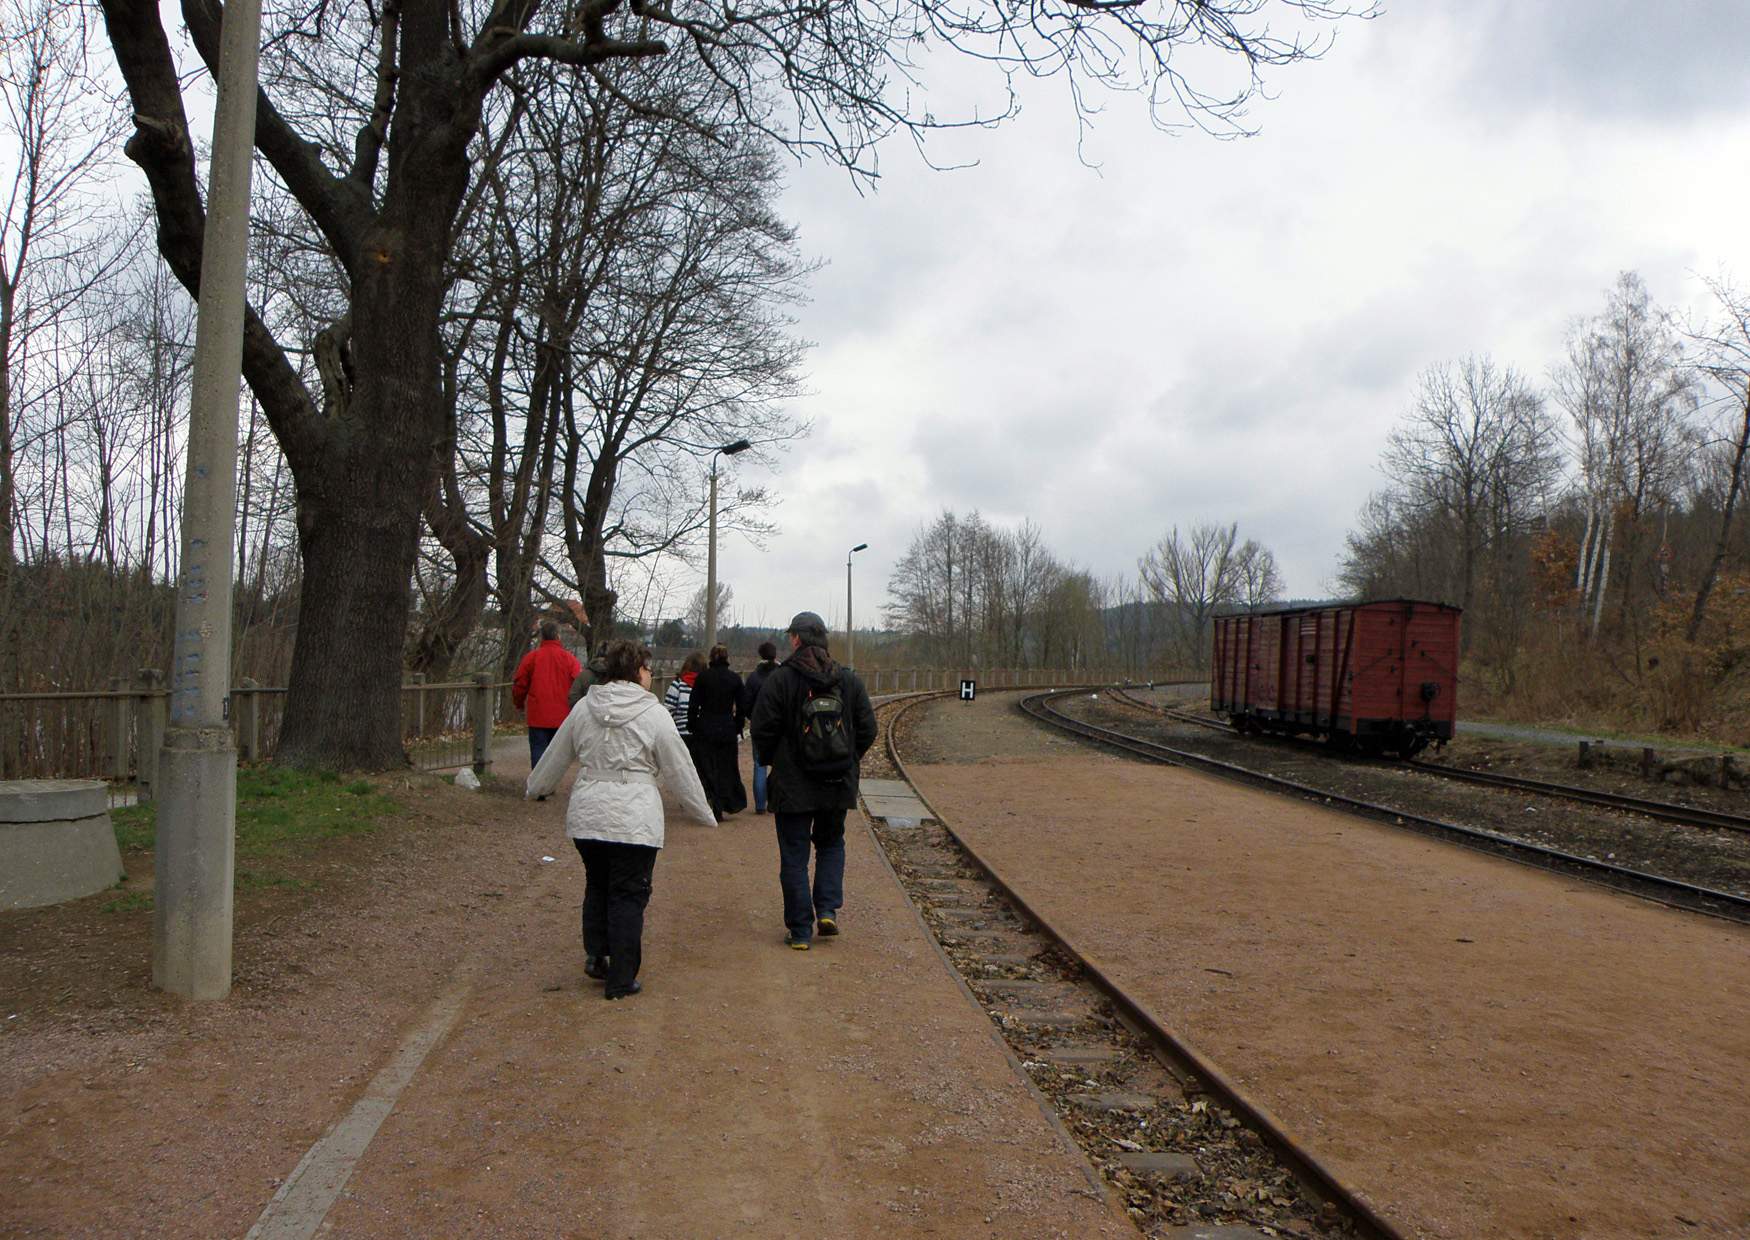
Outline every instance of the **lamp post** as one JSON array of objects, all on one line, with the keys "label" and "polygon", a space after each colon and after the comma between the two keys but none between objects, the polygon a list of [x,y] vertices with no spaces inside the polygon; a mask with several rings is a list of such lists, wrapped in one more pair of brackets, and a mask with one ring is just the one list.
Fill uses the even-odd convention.
[{"label": "lamp post", "polygon": [[192,378],[169,712],[159,763],[161,787],[155,848],[156,880],[153,928],[153,978],[155,986],[188,999],[211,1000],[226,997],[232,982],[234,849],[236,754],[229,728],[232,588],[239,391],[243,342],[246,262],[259,46],[260,0],[233,0],[226,8],[222,32]]},{"label": "lamp post", "polygon": [[713,455],[709,480],[709,520],[705,647],[707,651],[716,644],[717,626],[717,457],[734,455],[747,450],[752,446],[748,440],[741,439],[717,448]]},{"label": "lamp post", "polygon": [[846,613],[846,621],[847,633],[845,665],[854,669],[854,632],[852,606],[852,555],[868,548],[868,544],[861,543],[851,548],[847,554],[846,569],[846,590],[847,594]]}]

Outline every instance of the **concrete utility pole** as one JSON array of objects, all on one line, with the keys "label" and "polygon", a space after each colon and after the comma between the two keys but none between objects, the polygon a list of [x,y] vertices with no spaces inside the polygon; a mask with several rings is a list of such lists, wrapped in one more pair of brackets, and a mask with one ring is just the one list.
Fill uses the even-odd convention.
[{"label": "concrete utility pole", "polygon": [[228,0],[223,21],[192,385],[169,715],[160,762],[162,790],[157,809],[153,971],[154,985],[189,999],[220,999],[231,986],[236,755],[228,722],[237,438],[251,167],[256,105],[261,0]]},{"label": "concrete utility pole", "polygon": [[708,566],[706,608],[706,633],[704,645],[707,653],[716,644],[717,632],[717,457],[721,455],[734,455],[750,448],[752,443],[744,439],[718,448],[713,455],[709,479],[709,501]]},{"label": "concrete utility pole", "polygon": [[846,627],[845,666],[854,668],[854,631],[852,601],[852,555],[866,549],[869,544],[861,543],[851,548],[847,554],[846,569]]}]

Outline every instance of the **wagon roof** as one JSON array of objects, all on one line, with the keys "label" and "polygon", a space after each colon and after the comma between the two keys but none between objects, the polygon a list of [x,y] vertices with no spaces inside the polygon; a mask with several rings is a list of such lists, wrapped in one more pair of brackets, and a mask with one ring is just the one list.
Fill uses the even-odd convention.
[{"label": "wagon roof", "polygon": [[1254,611],[1234,611],[1218,613],[1218,618],[1247,615],[1260,616],[1284,615],[1334,610],[1354,610],[1399,604],[1410,604],[1421,607],[1461,614],[1463,609],[1455,605],[1429,600],[1404,597],[1327,602],[1308,605],[1271,608]]}]

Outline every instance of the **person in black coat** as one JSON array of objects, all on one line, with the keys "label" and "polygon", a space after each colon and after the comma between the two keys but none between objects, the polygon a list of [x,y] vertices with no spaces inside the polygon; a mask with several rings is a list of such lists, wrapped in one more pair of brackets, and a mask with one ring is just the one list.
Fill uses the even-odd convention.
[{"label": "person in black coat", "polygon": [[[815,613],[801,612],[792,620],[789,631],[793,654],[766,677],[754,705],[751,732],[756,753],[772,762],[768,790],[778,840],[787,945],[807,951],[817,929],[822,937],[838,935],[845,863],[844,833],[846,813],[857,805],[859,760],[876,739],[876,721],[867,690],[856,675],[833,660],[827,650],[825,622]],[[804,711],[835,695],[841,708],[837,721],[849,751],[844,769],[825,771],[809,762],[803,734]],[[810,847],[814,854],[814,880],[809,884]]]},{"label": "person in black coat", "polygon": [[708,667],[695,680],[688,706],[688,732],[694,746],[703,783],[718,819],[746,808],[747,795],[739,773],[738,745],[745,718],[742,711],[744,688],[741,677],[730,668],[727,648],[720,643],[711,648]]},{"label": "person in black coat", "polygon": [[[776,646],[771,641],[761,642],[758,651],[761,661],[747,677],[744,684],[742,712],[745,719],[751,720],[754,708],[765,680],[776,667]],[[752,789],[755,814],[765,814],[767,810],[767,779],[770,760],[753,744],[751,756],[753,768]]]}]

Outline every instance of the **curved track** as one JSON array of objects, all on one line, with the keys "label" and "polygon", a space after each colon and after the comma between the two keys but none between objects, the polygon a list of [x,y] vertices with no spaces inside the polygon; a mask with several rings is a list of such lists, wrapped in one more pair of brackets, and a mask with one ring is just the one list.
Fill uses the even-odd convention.
[{"label": "curved track", "polygon": [[[1635,814],[1680,825],[1712,828],[1750,834],[1750,817],[1735,814],[1558,783],[1411,760],[1403,764],[1416,771],[1459,782],[1506,789],[1577,802]],[[1110,690],[1112,696],[1126,704],[1180,721],[1233,735],[1236,731],[1225,721],[1170,707],[1164,707],[1138,699],[1121,687]]]},{"label": "curved track", "polygon": [[[1196,1049],[1170,1029],[1062,931],[1036,910],[1007,878],[932,809],[932,814],[965,857],[1082,972],[1088,982],[1111,1002],[1128,1025],[1140,1032],[1157,1054],[1176,1074],[1217,1099],[1262,1139],[1301,1184],[1345,1220],[1356,1236],[1392,1240],[1403,1240],[1404,1233],[1374,1210],[1366,1199],[1323,1164],[1268,1111]],[[886,755],[895,772],[915,789],[898,749],[894,724],[914,707],[953,694],[932,692],[889,701],[883,705]],[[1063,693],[1087,692],[1084,688]]]},{"label": "curved track", "polygon": [[[1245,783],[1338,806],[1376,820],[1414,830],[1520,862],[1585,879],[1667,905],[1750,924],[1750,898],[1574,854],[1491,831],[1424,816],[1321,789],[1072,718],[1055,709],[1054,702],[1077,691],[1039,693],[1019,701],[1023,711],[1046,724],[1149,760],[1186,766]],[[1417,770],[1433,770],[1417,764]]]}]

